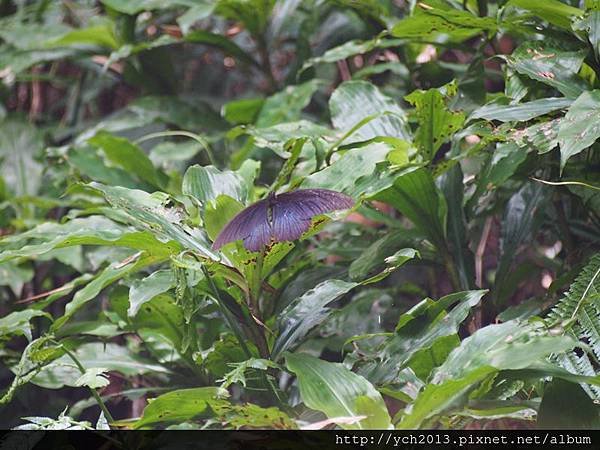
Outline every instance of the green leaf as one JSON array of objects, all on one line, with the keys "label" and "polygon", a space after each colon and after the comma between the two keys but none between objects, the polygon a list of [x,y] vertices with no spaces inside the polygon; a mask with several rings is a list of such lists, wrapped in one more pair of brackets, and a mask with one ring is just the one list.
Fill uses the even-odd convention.
[{"label": "green leaf", "polygon": [[328,50],[320,56],[311,58],[305,62],[300,71],[301,72],[315,65],[325,63],[331,63],[339,61],[355,55],[363,54],[371,51],[376,48],[387,48],[401,45],[403,41],[395,39],[385,39],[383,35],[381,34],[373,39],[367,40],[366,41],[354,40],[349,41]]},{"label": "green leaf", "polygon": [[125,263],[119,262],[113,263],[103,270],[99,275],[83,288],[75,294],[73,298],[65,307],[65,313],[53,323],[52,330],[57,330],[63,325],[81,308],[87,303],[97,297],[102,290],[107,286],[128,275],[151,265],[164,261],[167,258],[158,258],[150,255],[137,258],[132,258],[133,260]]},{"label": "green leaf", "polygon": [[[72,352],[85,369],[101,367],[109,371],[115,371],[127,376],[132,376],[150,373],[159,374],[165,374],[170,373],[168,369],[134,353],[125,347],[112,343],[105,343],[98,342],[83,344]],[[66,386],[75,386],[76,381],[83,375],[68,355],[64,355],[44,367],[43,371],[36,375],[32,382],[37,385],[52,389],[56,389]]]},{"label": "green leaf", "polygon": [[402,416],[401,422],[397,425],[396,429],[416,429],[423,425],[424,421],[436,415],[441,414],[458,407],[462,403],[466,403],[465,396],[475,388],[477,384],[496,372],[493,367],[481,367],[476,370],[470,372],[467,376],[457,379],[448,380],[440,384],[427,384],[423,391],[420,392],[415,402],[405,415]]},{"label": "green leaf", "polygon": [[307,82],[297,85],[288,86],[279,92],[266,99],[261,109],[255,124],[257,127],[262,128],[282,123],[296,121],[300,118],[301,111],[307,106],[310,100],[321,84],[319,80],[314,79]]},{"label": "green leaf", "polygon": [[544,392],[538,412],[537,421],[537,427],[543,429],[583,429],[588,430],[600,428],[600,419],[598,407],[587,394],[579,384],[573,383],[559,379],[554,379],[544,387]]},{"label": "green leaf", "polygon": [[495,31],[497,27],[496,21],[491,18],[485,17],[480,18],[466,11],[459,10],[449,7],[437,7],[443,3],[436,3],[435,7],[424,3],[421,3],[412,16],[403,19],[394,25],[392,29],[392,35],[396,37],[421,40],[426,39],[434,39],[442,37],[451,42],[458,42],[463,41],[475,35],[484,31],[491,33]]},{"label": "green leaf", "polygon": [[[9,286],[15,296],[20,297],[24,284],[31,280],[34,276],[34,272],[32,268],[25,265],[23,266],[14,261],[0,263],[0,286]],[[0,259],[2,259],[2,253],[0,253]]]},{"label": "green leaf", "polygon": [[21,335],[25,336],[31,343],[32,339],[32,328],[30,323],[33,318],[42,316],[52,320],[52,317],[47,313],[42,311],[27,309],[28,310],[15,311],[1,318],[0,319],[0,338],[5,339],[14,335],[18,336]]},{"label": "green leaf", "polygon": [[418,230],[425,234],[438,249],[445,249],[447,207],[445,199],[435,184],[430,173],[424,169],[417,169],[399,176],[391,187],[376,195],[375,199],[385,202],[393,206],[406,216],[414,223]]},{"label": "green leaf", "polygon": [[228,122],[234,125],[253,123],[258,115],[264,104],[264,99],[260,98],[252,98],[248,99],[235,100],[227,102],[221,109],[221,114]]},{"label": "green leaf", "polygon": [[305,354],[286,354],[287,368],[297,376],[302,400],[309,408],[321,411],[329,418],[344,417],[366,417],[357,423],[341,423],[340,426],[345,429],[386,429],[391,428],[391,421],[385,404],[381,395],[366,379],[348,370],[341,364],[327,362]]},{"label": "green leaf", "polygon": [[274,0],[217,0],[215,9],[215,13],[223,16],[228,19],[241,22],[253,36],[257,37],[264,31],[268,24],[269,18],[275,2]]},{"label": "green leaf", "polygon": [[363,141],[382,136],[394,137],[410,141],[411,137],[407,126],[405,113],[395,101],[381,93],[375,85],[364,81],[348,81],[341,84],[332,94],[329,101],[329,105],[332,122],[335,128],[346,132],[350,131],[358,125],[362,125],[346,138],[345,142]]},{"label": "green leaf", "polygon": [[394,150],[384,143],[372,143],[363,147],[350,149],[342,154],[339,158],[334,160],[331,165],[307,177],[302,184],[302,188],[324,188],[346,193],[356,199],[366,193],[373,194],[367,190],[373,188],[373,184],[367,183],[357,186],[357,182],[363,177],[371,175],[376,171],[376,166],[381,163],[384,163],[388,154]]},{"label": "green leaf", "polygon": [[404,98],[410,103],[415,106],[417,119],[419,124],[415,137],[415,141],[423,153],[425,160],[432,160],[441,146],[451,135],[459,130],[465,119],[464,113],[460,112],[453,112],[448,109],[448,97],[452,96],[456,94],[457,87],[454,83],[438,89],[430,89],[426,91],[420,90],[414,91]]},{"label": "green leaf", "polygon": [[159,172],[153,165],[151,160],[141,149],[124,138],[114,136],[106,132],[100,132],[88,140],[88,144],[101,148],[108,159],[113,163],[119,166],[126,171],[133,174],[143,181],[145,181],[156,187],[161,188],[166,185],[167,179],[164,173]]},{"label": "green leaf", "polygon": [[[511,269],[512,263],[519,249],[533,234],[541,224],[546,203],[549,199],[550,192],[547,187],[540,183],[528,182],[510,198],[503,216],[500,244],[501,255],[495,279],[496,285],[501,287]],[[500,290],[496,290],[497,294],[501,300]]]},{"label": "green leaf", "polygon": [[563,169],[568,159],[589,147],[600,137],[600,90],[594,90],[581,94],[570,107],[560,125],[558,133],[558,141],[560,145],[561,161],[561,170]]},{"label": "green leaf", "polygon": [[469,241],[467,231],[467,221],[464,209],[464,177],[460,165],[456,165],[445,172],[440,178],[440,183],[439,187],[444,194],[448,208],[448,237],[450,252],[455,263],[461,289],[468,289],[473,287],[473,281],[475,277],[474,257],[469,248]]},{"label": "green leaf", "polygon": [[278,430],[285,429],[297,429],[297,425],[287,414],[275,407],[270,407],[266,408],[250,403],[240,405],[236,405],[228,404],[224,406],[211,404],[214,409],[219,421],[235,429],[274,429]]},{"label": "green leaf", "polygon": [[179,4],[187,4],[184,0],[175,1],[171,0],[163,1],[165,0],[128,0],[126,3],[119,0],[101,0],[102,3],[112,9],[119,12],[130,15],[134,15],[145,11],[149,11],[157,9],[162,9]]},{"label": "green leaf", "polygon": [[[367,367],[362,373],[370,379],[379,385],[394,382],[400,371],[406,367],[418,363],[421,376],[426,377],[433,367],[424,367],[422,362],[416,361],[426,356],[433,355],[443,349],[449,352],[457,343],[455,339],[460,325],[465,320],[472,308],[479,304],[486,291],[481,290],[460,292],[447,295],[436,301],[425,299],[403,314],[399,319],[395,334],[386,342],[381,354],[381,362],[376,366],[372,368]],[[452,344],[449,348],[448,342]]]},{"label": "green leaf", "polygon": [[509,67],[521,74],[555,88],[568,98],[576,98],[589,87],[578,74],[586,54],[584,50],[566,50],[548,45],[540,41],[529,41],[520,45],[507,59]]},{"label": "green leaf", "polygon": [[248,200],[250,186],[247,185],[243,177],[237,172],[226,170],[222,171],[212,166],[203,166],[195,165],[188,168],[183,179],[182,192],[195,198],[199,203],[205,207],[209,203],[213,202],[221,195],[226,195],[243,204]]},{"label": "green leaf", "polygon": [[488,120],[497,120],[502,122],[517,121],[527,121],[539,116],[544,115],[557,110],[568,108],[574,101],[568,98],[556,98],[551,97],[518,104],[508,104],[504,101],[498,101],[486,104],[471,113],[468,120],[482,118]]},{"label": "green leaf", "polygon": [[494,324],[483,327],[467,338],[462,341],[461,345],[452,352],[444,363],[436,369],[432,382],[437,384],[447,380],[458,379],[482,367],[493,367],[499,370],[512,370],[525,369],[534,363],[551,354],[559,354],[570,350],[579,345],[577,341],[568,336],[550,336],[540,324],[532,325],[513,320],[502,324]]},{"label": "green leaf", "polygon": [[158,270],[142,280],[139,280],[133,283],[129,291],[129,301],[128,316],[132,317],[135,316],[143,304],[151,300],[158,295],[168,291],[170,289],[175,286],[175,278],[172,269],[166,269],[164,270]]},{"label": "green leaf", "polygon": [[326,306],[339,297],[345,294],[358,285],[358,283],[351,283],[335,279],[322,282],[313,289],[306,292],[291,303],[285,309],[278,317],[278,324],[279,332],[277,337],[273,346],[272,355],[273,360],[277,360],[278,355],[291,348],[298,340],[302,338],[313,328],[322,322],[329,315],[330,311]]},{"label": "green leaf", "polygon": [[217,255],[212,251],[207,237],[201,229],[192,229],[183,222],[182,211],[178,208],[171,208],[164,205],[170,201],[170,197],[166,194],[159,192],[152,194],[139,190],[108,186],[94,182],[86,185],[102,193],[109,203],[114,207],[127,214],[133,224],[147,229],[160,238],[174,240],[179,243],[185,248],[197,251],[202,255],[217,261]]},{"label": "green leaf", "polygon": [[416,234],[406,230],[400,231],[393,231],[389,232],[369,246],[359,257],[352,262],[349,268],[349,275],[352,280],[358,280],[363,279],[377,267],[383,264],[384,259],[392,255],[397,251],[406,246],[411,245]]},{"label": "green leaf", "polygon": [[279,368],[279,366],[270,360],[255,358],[251,358],[247,360],[239,363],[232,363],[231,366],[235,367],[229,372],[225,374],[223,378],[216,381],[221,383],[221,388],[226,389],[233,384],[238,383],[245,387],[247,382],[245,372],[252,370],[261,370],[265,371],[271,368]]},{"label": "green leaf", "polygon": [[214,240],[218,234],[232,218],[244,208],[243,204],[226,195],[219,195],[214,202],[210,203],[205,207],[204,214],[204,219],[206,231],[209,237]]},{"label": "green leaf", "polygon": [[542,329],[515,321],[497,325],[489,325],[478,330],[462,342],[460,346],[453,350],[444,363],[435,370],[431,381],[419,395],[407,413],[402,418],[399,428],[406,429],[417,428],[426,420],[437,415],[449,413],[455,410],[461,410],[468,401],[467,394],[475,389],[482,381],[500,370],[516,370],[526,368],[550,354],[568,351],[577,345],[576,341],[569,337],[557,336],[550,336]]},{"label": "green leaf", "polygon": [[83,374],[74,382],[75,386],[85,386],[93,389],[102,388],[108,386],[110,382],[109,378],[105,375],[108,371],[108,369],[95,367],[86,369],[84,374]]},{"label": "green leaf", "polygon": [[227,392],[217,387],[200,387],[202,388],[183,389],[170,392],[162,395],[154,399],[146,406],[140,419],[134,423],[133,428],[138,429],[161,423],[178,423],[193,419],[200,416],[205,416],[210,417],[212,414],[211,408],[218,407],[224,407],[229,403],[222,398],[227,396]]},{"label": "green leaf", "polygon": [[122,246],[146,252],[157,257],[166,257],[179,251],[179,245],[172,241],[165,243],[158,240],[149,232],[139,232],[123,226],[101,216],[90,216],[90,217],[73,219],[63,224],[48,222],[43,223],[32,229],[19,235],[10,236],[2,240],[1,245],[5,248],[0,255],[0,263],[19,257],[26,257],[33,258],[56,249],[71,247],[81,245]]},{"label": "green leaf", "polygon": [[41,151],[44,145],[41,135],[37,129],[27,122],[14,119],[7,119],[0,122],[0,174],[11,192],[16,196],[35,195],[39,189],[42,172],[42,165],[35,159]]},{"label": "green leaf", "polygon": [[410,248],[405,248],[398,251],[384,260],[387,266],[383,271],[361,282],[364,285],[378,282],[384,279],[391,273],[399,268],[407,262],[416,257],[420,257],[419,253],[417,250]]},{"label": "green leaf", "polygon": [[583,15],[584,11],[578,8],[569,5],[557,0],[510,0],[507,4],[507,6],[514,6],[532,12],[536,16],[541,18],[556,26],[569,30],[571,29],[572,18]]},{"label": "green leaf", "polygon": [[251,65],[255,65],[256,63],[252,56],[246,52],[233,41],[222,35],[203,30],[194,30],[184,35],[184,40],[187,42],[199,44],[203,44],[215,47],[234,57],[235,57],[244,62]]}]

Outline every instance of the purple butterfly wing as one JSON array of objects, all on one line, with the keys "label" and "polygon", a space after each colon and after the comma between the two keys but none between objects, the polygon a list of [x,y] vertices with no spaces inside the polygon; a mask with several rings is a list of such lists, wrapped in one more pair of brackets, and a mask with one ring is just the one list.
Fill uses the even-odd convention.
[{"label": "purple butterfly wing", "polygon": [[239,240],[243,240],[245,248],[251,251],[258,251],[264,246],[269,244],[272,236],[272,232],[268,217],[268,200],[264,199],[246,208],[236,215],[221,231],[213,243],[213,249],[218,249],[227,243]]},{"label": "purple butterfly wing", "polygon": [[317,215],[332,211],[351,208],[354,204],[354,200],[350,197],[344,194],[334,191],[323,189],[302,189],[277,195],[272,202],[273,235],[276,241],[289,241],[297,239],[306,231],[309,229],[312,218]]}]

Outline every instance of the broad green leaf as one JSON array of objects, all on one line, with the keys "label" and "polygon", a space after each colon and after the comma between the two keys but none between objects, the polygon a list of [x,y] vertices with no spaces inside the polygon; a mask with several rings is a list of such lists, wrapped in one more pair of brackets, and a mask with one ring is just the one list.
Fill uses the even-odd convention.
[{"label": "broad green leaf", "polygon": [[0,174],[10,191],[16,196],[35,195],[40,185],[42,170],[42,165],[36,161],[36,157],[40,154],[44,144],[40,133],[34,126],[24,121],[13,119],[7,119],[0,122]]},{"label": "broad green leaf", "polygon": [[524,369],[551,354],[559,354],[570,350],[579,345],[577,341],[568,336],[551,336],[542,328],[538,325],[532,325],[515,320],[500,324],[492,324],[478,330],[470,336],[462,341],[461,345],[452,352],[444,363],[436,369],[432,381],[435,385],[448,380],[458,379],[482,367],[493,367],[498,370],[513,370]]},{"label": "broad green leaf", "polygon": [[350,149],[342,154],[339,158],[334,160],[331,165],[307,177],[303,182],[301,188],[324,188],[346,193],[356,199],[367,192],[369,185],[356,186],[357,181],[362,177],[370,175],[374,173],[377,165],[386,161],[386,157],[393,150],[387,144],[381,143],[373,143],[363,147]]},{"label": "broad green leaf", "polygon": [[217,0],[215,9],[215,13],[223,16],[228,19],[241,22],[253,36],[257,37],[264,31],[268,23],[275,1],[273,0]]},{"label": "broad green leaf", "polygon": [[584,11],[578,8],[569,5],[559,0],[510,0],[506,6],[514,6],[531,12],[536,16],[541,18],[556,26],[569,30],[571,29],[571,23],[573,18],[583,15]]},{"label": "broad green leaf", "polygon": [[159,188],[163,187],[167,181],[165,174],[158,171],[153,165],[149,157],[138,147],[125,138],[114,136],[106,132],[100,132],[87,141],[90,145],[98,147],[102,149],[108,160],[117,165],[127,172],[135,175],[141,180]]},{"label": "broad green leaf", "polygon": [[109,378],[105,375],[109,369],[96,367],[86,369],[84,373],[74,382],[75,386],[85,386],[93,389],[102,388],[108,386],[110,382]]},{"label": "broad green leaf", "polygon": [[43,223],[32,229],[19,235],[9,236],[0,242],[4,250],[0,254],[0,263],[19,257],[33,258],[56,249],[71,247],[79,245],[121,246],[147,252],[158,257],[167,257],[178,252],[179,248],[178,244],[172,241],[165,243],[158,240],[149,232],[140,232],[118,224],[102,216],[90,216],[90,217],[73,219],[63,224],[48,222]]},{"label": "broad green leaf", "polygon": [[267,429],[284,430],[297,429],[295,422],[284,412],[275,407],[271,407],[265,408],[252,403],[242,404],[244,405],[222,404],[215,405],[214,403],[210,405],[214,409],[219,421],[224,424],[235,429]]},{"label": "broad green leaf", "polygon": [[178,208],[165,206],[170,199],[169,195],[159,192],[152,194],[139,190],[108,186],[94,182],[87,185],[93,189],[101,192],[112,206],[127,214],[134,225],[148,229],[159,238],[173,240],[190,250],[195,250],[204,256],[218,261],[217,255],[212,251],[207,237],[201,229],[192,229],[183,222],[182,211]]},{"label": "broad green leaf", "polygon": [[177,21],[184,35],[188,33],[191,27],[197,22],[210,16],[214,12],[215,3],[211,0],[201,0],[199,1],[195,1],[186,12],[177,18]]},{"label": "broad green leaf", "polygon": [[585,57],[585,52],[580,50],[566,50],[548,45],[540,41],[529,41],[520,45],[507,59],[509,67],[521,74],[550,86],[561,92],[565,97],[573,99],[578,97],[588,86],[578,73]]},{"label": "broad green leaf", "polygon": [[218,234],[231,219],[244,208],[243,204],[227,195],[219,195],[214,201],[206,205],[204,212],[204,219],[206,231],[209,237],[214,240]]},{"label": "broad green leaf", "polygon": [[376,48],[387,48],[401,45],[403,41],[395,39],[385,39],[383,35],[379,35],[373,39],[364,41],[356,40],[349,41],[328,50],[320,56],[311,58],[306,61],[302,67],[301,72],[315,65],[325,63],[331,63],[348,58],[349,57],[366,53],[371,51]]},{"label": "broad green leaf", "polygon": [[[15,296],[20,297],[24,284],[31,280],[34,275],[34,270],[26,265],[20,265],[14,261],[9,261],[0,264],[0,286],[9,286]],[[2,259],[2,253],[0,253],[0,259]]]},{"label": "broad green leaf", "polygon": [[188,4],[185,0],[129,0],[125,2],[118,0],[101,0],[102,3],[108,7],[122,13],[130,15],[134,15],[145,11],[149,11],[157,9],[163,9],[177,5]]},{"label": "broad green leaf", "polygon": [[249,98],[251,99],[232,100],[222,106],[221,111],[222,116],[230,123],[234,125],[253,123],[258,115],[263,106],[264,102],[264,98]]},{"label": "broad green leaf", "polygon": [[446,200],[436,186],[430,173],[424,169],[418,169],[399,176],[391,187],[376,195],[375,199],[385,202],[393,206],[406,216],[414,223],[418,230],[427,236],[438,249],[445,249],[447,210]]},{"label": "broad green leaf", "polygon": [[342,417],[365,417],[358,422],[350,424],[344,423],[339,425],[345,429],[386,429],[391,428],[391,422],[386,406],[380,393],[364,378],[350,371],[341,364],[332,363],[304,354],[287,354],[286,355],[287,368],[297,376],[302,400],[309,408],[321,411],[329,418]]},{"label": "broad green leaf", "polygon": [[279,366],[270,360],[268,360],[257,358],[252,358],[242,362],[231,364],[233,368],[231,371],[225,374],[223,378],[216,381],[221,382],[221,388],[226,389],[231,385],[237,383],[245,387],[247,386],[246,372],[253,370],[260,370],[265,371],[270,368],[279,368]]},{"label": "broad green leaf", "polygon": [[131,317],[135,316],[143,304],[160,294],[166,292],[175,285],[175,278],[172,269],[165,269],[163,270],[159,270],[144,278],[133,283],[129,291],[129,302],[128,315]]},{"label": "broad green leaf", "polygon": [[464,340],[435,371],[432,380],[418,396],[406,415],[403,416],[398,428],[407,429],[419,427],[426,420],[436,415],[447,413],[461,409],[467,402],[467,394],[477,387],[484,379],[500,370],[513,370],[524,369],[550,354],[568,351],[577,345],[576,340],[563,336],[550,336],[542,330],[537,329],[533,326],[514,321],[498,325],[489,325],[478,330],[472,335]]},{"label": "broad green leaf", "polygon": [[595,52],[596,58],[600,58],[600,10],[596,9],[587,11],[586,15],[574,21],[573,26],[573,30],[582,30],[586,32],[589,41]]},{"label": "broad green leaf", "polygon": [[47,40],[44,46],[51,47],[56,47],[94,45],[114,50],[119,47],[118,37],[115,34],[114,23],[108,20],[104,21],[94,21],[100,23],[94,23],[87,27],[74,29],[55,39]]},{"label": "broad green leaf", "polygon": [[246,185],[245,181],[239,173],[227,170],[222,171],[212,166],[204,166],[195,165],[188,168],[183,179],[182,192],[193,197],[204,207],[209,203],[213,202],[221,195],[226,195],[243,204],[247,202],[250,187]]},{"label": "broad green leaf", "polygon": [[449,110],[447,104],[448,97],[452,96],[456,94],[456,84],[450,84],[438,89],[430,89],[426,91],[421,90],[417,90],[405,97],[408,102],[415,106],[416,114],[419,125],[415,137],[415,141],[420,148],[426,160],[430,160],[434,158],[441,145],[448,140],[451,135],[459,130],[465,119],[463,112],[453,112]]},{"label": "broad green leaf", "polygon": [[537,427],[543,429],[583,429],[588,430],[600,428],[600,420],[599,411],[597,406],[579,384],[573,383],[560,379],[554,379],[544,387],[544,392],[538,412],[537,421]]},{"label": "broad green leaf", "polygon": [[205,415],[208,417],[212,416],[212,408],[219,406],[224,407],[229,403],[223,398],[228,395],[226,391],[216,387],[200,387],[202,388],[183,389],[170,392],[162,395],[154,399],[146,406],[140,419],[134,423],[133,428],[138,429],[162,423],[169,423],[174,422],[178,423],[193,419]]},{"label": "broad green leaf", "polygon": [[[408,366],[412,367],[416,360],[427,354],[433,354],[440,345],[446,350],[451,349],[458,344],[454,339],[462,322],[466,319],[472,308],[479,304],[486,291],[468,291],[450,294],[436,301],[426,299],[416,305],[400,317],[394,336],[386,342],[381,354],[381,361],[374,367],[367,366],[360,372],[379,385],[394,382],[400,371]],[[427,376],[433,367],[429,367],[426,374],[422,363],[419,363],[420,374]],[[452,340],[450,349],[448,339]]]},{"label": "broad green leaf", "polygon": [[481,367],[476,370],[470,372],[467,376],[457,379],[451,379],[439,384],[427,384],[424,389],[420,392],[415,402],[402,417],[401,422],[397,425],[396,429],[416,429],[421,427],[424,421],[436,415],[444,413],[455,408],[459,408],[460,403],[466,403],[466,396],[470,392],[482,381],[497,371],[492,367]]},{"label": "broad green leaf", "polygon": [[306,120],[299,120],[301,121],[288,122],[275,125],[264,128],[258,128],[250,127],[246,128],[245,132],[254,138],[254,146],[262,148],[268,148],[272,150],[279,156],[283,158],[288,158],[289,154],[286,150],[286,144],[291,140],[305,138],[316,139],[328,137],[332,135],[332,131],[324,126],[313,123]]},{"label": "broad green leaf", "polygon": [[194,30],[186,34],[183,39],[187,42],[207,45],[215,47],[231,55],[248,64],[253,65],[256,63],[252,56],[246,52],[233,41],[220,34],[198,29],[199,30]]},{"label": "broad green leaf", "polygon": [[362,281],[361,284],[365,285],[378,282],[386,278],[391,273],[399,268],[407,262],[416,257],[420,257],[419,252],[411,248],[405,248],[396,252],[384,260],[387,266],[383,271]]},{"label": "broad green leaf", "polygon": [[[549,199],[550,192],[547,187],[540,183],[529,182],[516,192],[510,199],[504,212],[500,242],[501,255],[496,274],[496,285],[502,288],[502,284],[509,273],[515,257],[521,247],[540,226],[546,204]],[[500,296],[499,289],[495,294]]]},{"label": "broad green leaf", "polygon": [[16,336],[23,335],[31,342],[32,340],[32,331],[31,320],[35,317],[45,317],[51,320],[51,316],[47,313],[39,310],[26,309],[21,311],[15,311],[1,318],[0,319],[0,338],[3,340],[16,335]]},{"label": "broad green leaf", "polygon": [[[140,183],[143,183],[132,174],[119,167],[112,167],[106,164],[105,159],[98,151],[86,146],[87,147],[70,149],[67,154],[67,162],[82,175],[93,181],[98,181],[110,185],[134,188],[140,187]],[[149,189],[152,185],[146,185]]]},{"label": "broad green leaf", "polygon": [[173,298],[167,295],[158,295],[151,300],[145,303],[143,307],[139,310],[134,318],[130,318],[132,325],[132,329],[140,331],[149,330],[162,336],[169,341],[171,352],[173,348],[183,355],[188,350],[183,346],[194,343],[193,341],[186,343],[185,340],[186,327],[185,318],[181,307],[178,306]]},{"label": "broad green leaf", "polygon": [[394,100],[381,93],[375,85],[364,81],[348,81],[341,84],[332,94],[329,101],[329,107],[333,125],[338,130],[349,132],[358,127],[355,131],[344,140],[345,143],[359,141],[363,141],[382,136],[399,138],[409,141],[411,140],[404,112]]},{"label": "broad green leaf", "polygon": [[288,86],[279,92],[266,99],[261,109],[255,124],[257,127],[262,128],[282,123],[296,121],[300,118],[300,113],[308,104],[310,100],[321,84],[320,80],[312,80],[301,84]]},{"label": "broad green leaf", "polygon": [[469,289],[473,287],[473,283],[475,270],[474,263],[474,256],[470,249],[467,234],[467,222],[464,207],[464,177],[460,165],[456,165],[441,176],[439,186],[445,197],[448,208],[447,230],[448,232],[449,250],[455,263],[458,279],[461,289]]},{"label": "broad green leaf", "polygon": [[387,233],[368,247],[365,250],[359,257],[352,262],[349,268],[349,275],[351,279],[356,280],[364,279],[368,275],[376,268],[384,264],[384,259],[392,255],[397,251],[407,246],[412,244],[417,236],[409,231],[405,230],[393,231]]},{"label": "broad green leaf", "polygon": [[555,98],[549,97],[518,104],[509,104],[504,101],[488,103],[474,111],[469,117],[470,120],[480,118],[488,120],[497,120],[502,122],[517,121],[527,121],[550,112],[567,108],[573,103],[573,100],[568,98]]},{"label": "broad green leaf", "polygon": [[573,156],[592,145],[600,136],[600,90],[593,90],[582,94],[574,101],[561,122],[558,133],[558,141],[560,145],[561,161],[561,170],[563,169],[568,159]]},{"label": "broad green leaf", "polygon": [[[83,344],[72,352],[85,369],[101,367],[109,371],[115,371],[127,376],[132,376],[150,373],[159,374],[166,374],[170,371],[161,365],[156,364],[124,347],[113,343],[105,343],[97,342]],[[32,382],[37,385],[51,389],[56,389],[66,386],[75,386],[76,381],[83,375],[68,355],[64,355],[54,360],[33,378]]]},{"label": "broad green leaf", "polygon": [[358,285],[358,283],[351,283],[339,280],[331,279],[321,283],[314,288],[306,292],[291,303],[285,309],[278,317],[278,324],[279,332],[277,337],[273,346],[272,355],[273,360],[277,360],[278,355],[291,348],[298,340],[302,338],[313,328],[322,322],[329,315],[330,311],[326,306],[336,299],[345,294]]},{"label": "broad green leaf", "polygon": [[157,263],[163,262],[166,258],[151,256],[147,255],[139,258],[133,258],[132,261],[114,263],[110,265],[88,284],[74,295],[73,299],[65,306],[65,313],[53,323],[52,329],[57,330],[65,323],[82,307],[88,302],[94,299],[105,287],[130,274]]},{"label": "broad green leaf", "polygon": [[420,3],[412,16],[403,19],[394,25],[391,32],[394,37],[413,39],[432,39],[441,38],[446,41],[457,42],[463,41],[481,32],[494,32],[497,27],[496,21],[491,18],[475,16],[468,12],[448,7],[440,8],[441,3],[436,3],[436,6],[431,6],[425,3]]}]

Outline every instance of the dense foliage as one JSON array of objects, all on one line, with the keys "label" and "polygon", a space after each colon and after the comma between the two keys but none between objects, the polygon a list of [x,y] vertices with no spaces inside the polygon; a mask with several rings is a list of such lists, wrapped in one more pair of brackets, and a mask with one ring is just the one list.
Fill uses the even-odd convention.
[{"label": "dense foliage", "polygon": [[[600,387],[600,109],[600,3],[593,0],[426,0],[422,2],[382,0],[110,0],[92,1],[0,0],[0,232],[1,426],[29,428],[349,428],[599,427]],[[318,216],[299,241],[274,243],[263,252],[248,252],[239,241],[213,251],[214,237],[237,212],[270,193],[322,187],[350,195],[357,202],[352,210]]]}]

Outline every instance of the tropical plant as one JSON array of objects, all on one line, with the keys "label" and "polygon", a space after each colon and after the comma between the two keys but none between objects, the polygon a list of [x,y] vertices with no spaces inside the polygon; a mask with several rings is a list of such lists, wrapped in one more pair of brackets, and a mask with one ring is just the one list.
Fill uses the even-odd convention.
[{"label": "tropical plant", "polygon": [[[322,0],[90,1],[0,0],[0,198],[0,248],[1,426],[32,429],[189,428],[423,428],[532,427],[597,427],[600,386],[600,152],[600,5],[593,1],[476,1],[429,0],[417,2]],[[344,193],[356,202],[350,210],[317,215],[299,239],[272,243],[254,253],[238,241],[213,249],[215,237],[238,212],[273,193],[318,188]]]}]

